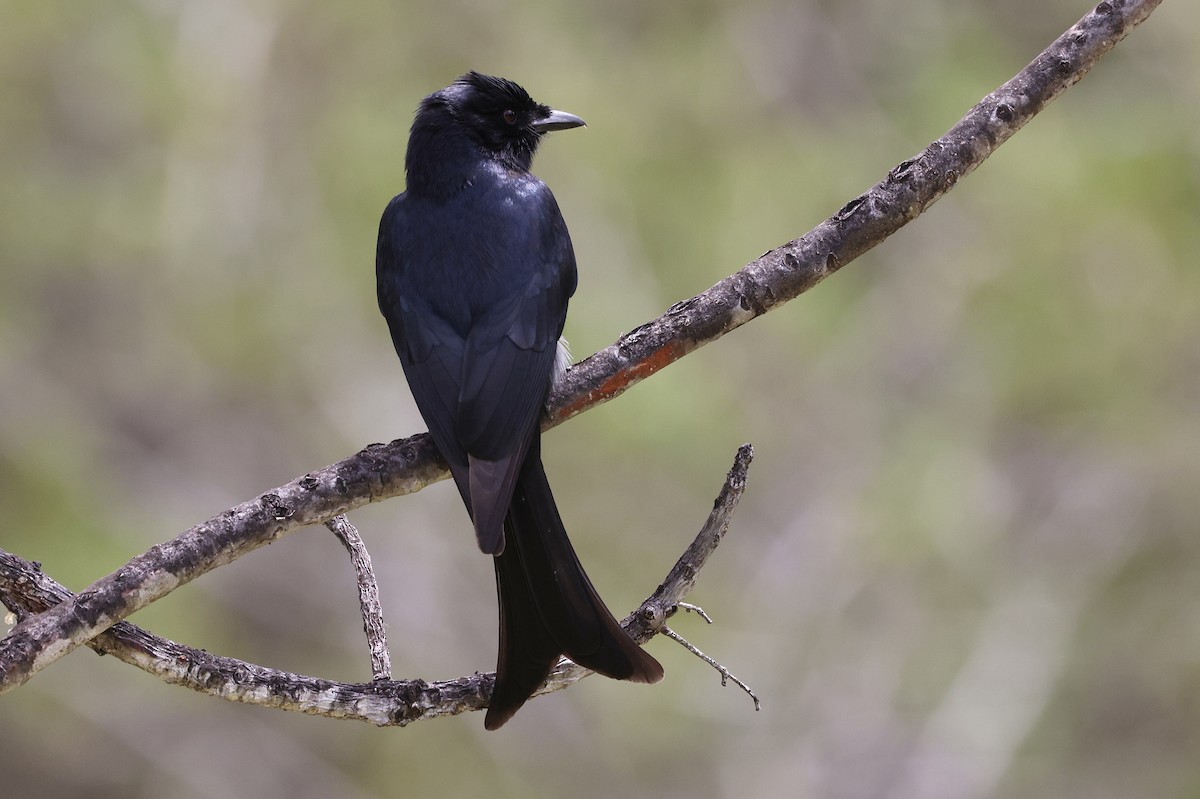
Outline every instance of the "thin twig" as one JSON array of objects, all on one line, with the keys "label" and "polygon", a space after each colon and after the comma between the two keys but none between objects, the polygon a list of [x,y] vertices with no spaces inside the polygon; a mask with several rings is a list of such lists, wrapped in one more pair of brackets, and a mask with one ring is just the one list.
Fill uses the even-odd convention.
[{"label": "thin twig", "polygon": [[676,604],[678,608],[686,612],[695,613],[701,617],[705,622],[711,625],[715,622],[708,613],[700,606],[684,602],[680,602]]},{"label": "thin twig", "polygon": [[357,530],[343,514],[326,521],[325,526],[330,529],[350,554],[355,574],[364,628],[370,653],[372,675],[374,680],[391,680],[391,665],[378,587],[369,553]]},{"label": "thin twig", "polygon": [[721,685],[725,687],[730,680],[748,694],[753,701],[756,711],[762,710],[759,698],[749,686],[735,675],[727,668],[711,657],[703,652],[673,630],[664,626],[662,633],[678,643],[694,655],[705,661],[721,675]]},{"label": "thin twig", "polygon": [[[660,318],[638,328],[568,371],[551,398],[549,427],[612,398],[686,354],[799,295],[879,243],[920,214],[968,174],[1051,101],[1083,77],[1091,67],[1155,9],[1162,0],[1101,2],[1015,77],[985,97],[942,137],[891,170],[885,178],[805,235],[767,253],[703,293],[671,307]],[[371,447],[231,509],[138,556],[116,572],[100,580],[68,602],[20,622],[0,643],[0,694],[18,686],[46,666],[120,620],[206,572],[292,532],[373,501],[412,492],[446,476],[445,466],[425,434]]]}]

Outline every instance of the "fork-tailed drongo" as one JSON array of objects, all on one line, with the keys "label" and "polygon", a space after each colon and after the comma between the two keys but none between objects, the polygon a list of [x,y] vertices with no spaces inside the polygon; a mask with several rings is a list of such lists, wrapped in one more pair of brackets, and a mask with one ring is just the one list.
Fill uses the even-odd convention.
[{"label": "fork-tailed drongo", "polygon": [[484,725],[491,730],[504,724],[544,681],[562,654],[594,671],[619,679],[653,684],[663,677],[662,667],[621,629],[582,569],[559,516],[540,458],[540,420],[555,373],[567,366],[558,348],[569,300],[576,287],[576,263],[567,229],[551,190],[528,170],[544,133],[584,125],[580,118],[538,103],[512,81],[471,72],[422,100],[411,129],[406,158],[407,190],[392,200],[382,216],[377,249],[377,297],[417,405],[469,511],[480,550],[494,556],[499,602],[499,649],[495,685]]}]

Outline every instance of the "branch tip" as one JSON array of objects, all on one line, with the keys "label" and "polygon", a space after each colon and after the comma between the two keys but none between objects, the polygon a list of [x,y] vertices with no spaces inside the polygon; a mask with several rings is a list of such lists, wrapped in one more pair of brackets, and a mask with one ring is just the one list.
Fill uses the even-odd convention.
[{"label": "branch tip", "polygon": [[676,605],[676,607],[687,612],[693,612],[700,616],[705,622],[711,625],[715,622],[711,617],[701,606],[679,601]]},{"label": "branch tip", "polygon": [[694,655],[707,663],[720,674],[721,684],[724,688],[730,681],[739,687],[752,699],[756,712],[761,710],[761,703],[759,698],[747,684],[735,675],[726,667],[699,649],[673,630],[664,626],[662,633],[678,643]]}]

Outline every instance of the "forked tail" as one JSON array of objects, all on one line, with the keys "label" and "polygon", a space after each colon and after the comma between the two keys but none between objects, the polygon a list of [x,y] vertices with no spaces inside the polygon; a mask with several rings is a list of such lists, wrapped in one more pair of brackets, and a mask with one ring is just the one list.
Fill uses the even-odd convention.
[{"label": "forked tail", "polygon": [[541,463],[539,442],[535,440],[521,470],[505,523],[505,549],[495,560],[500,613],[500,639],[495,686],[484,723],[488,730],[500,728],[518,710],[547,677],[562,653],[582,666],[612,678],[654,684],[663,678],[663,667],[625,633],[597,593],[583,569],[566,534]]}]

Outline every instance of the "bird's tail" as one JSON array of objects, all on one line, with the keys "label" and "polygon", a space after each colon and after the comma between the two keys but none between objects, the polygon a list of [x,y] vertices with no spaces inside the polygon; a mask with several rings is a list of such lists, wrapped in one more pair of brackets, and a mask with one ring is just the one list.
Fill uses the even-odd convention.
[{"label": "bird's tail", "polygon": [[582,666],[612,678],[652,684],[663,679],[662,665],[634,642],[613,617],[587,577],[566,534],[540,460],[540,448],[536,439],[524,462],[505,523],[505,549],[495,560],[500,613],[500,640],[495,684],[484,726],[491,731],[506,723],[545,680],[562,654]]}]

